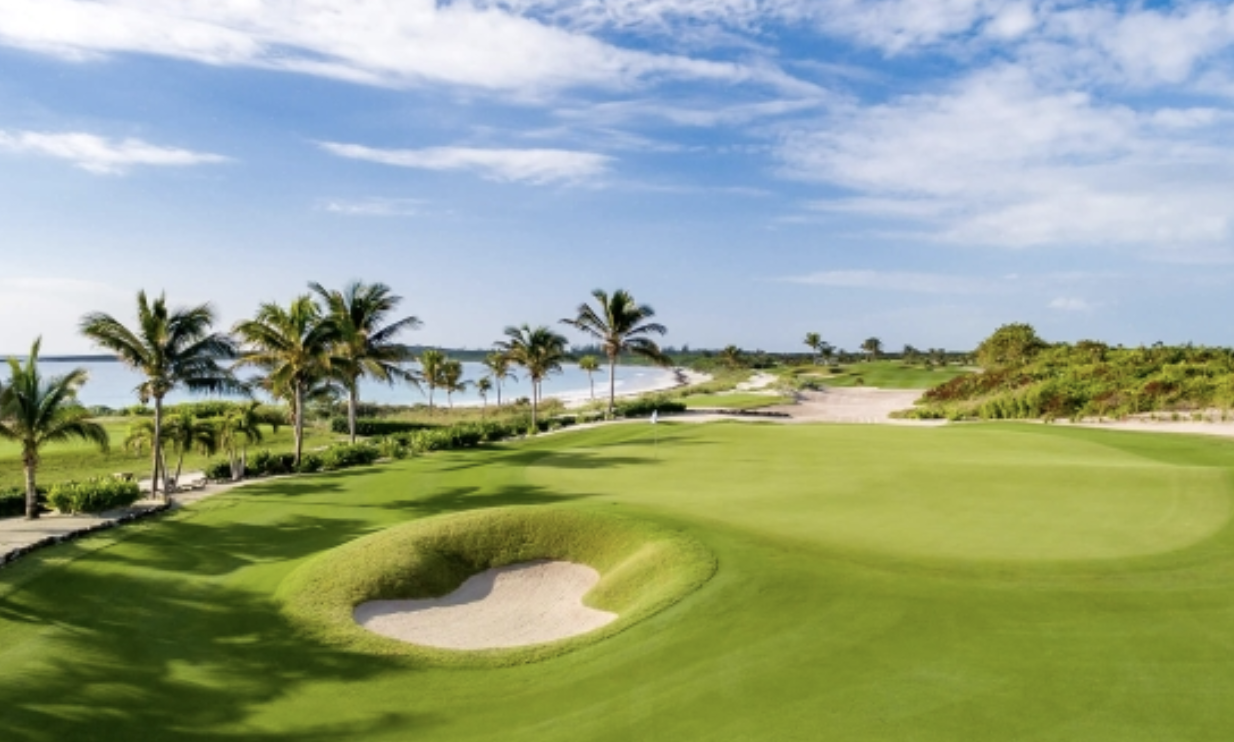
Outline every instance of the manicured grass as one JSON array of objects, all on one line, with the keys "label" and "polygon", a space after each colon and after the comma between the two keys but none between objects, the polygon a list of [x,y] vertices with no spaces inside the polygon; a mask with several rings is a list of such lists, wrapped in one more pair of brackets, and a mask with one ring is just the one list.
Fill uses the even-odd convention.
[{"label": "manicured grass", "polygon": [[[253,484],[157,522],[55,547],[0,571],[0,735],[5,740],[768,740],[1220,740],[1234,736],[1227,700],[1234,691],[1234,528],[1230,527],[1234,442],[1011,424],[922,428],[672,424],[620,425],[487,449],[439,454],[375,468]],[[432,515],[533,504],[582,514],[609,513],[690,536],[716,556],[720,568],[711,580],[673,606],[605,640],[540,662],[496,669],[453,669],[337,648],[300,630],[277,597],[285,579],[315,556],[362,536]]]},{"label": "manicured grass", "polygon": [[791,403],[791,399],[787,397],[764,395],[735,393],[731,394],[699,395],[685,397],[680,400],[689,408],[717,408],[746,410]]},{"label": "manicured grass", "polygon": [[875,361],[850,364],[843,367],[843,373],[829,376],[822,382],[826,385],[839,387],[860,386],[894,389],[927,389],[938,385],[957,377],[971,372],[971,370],[953,366],[942,368],[928,369],[921,366],[905,366],[901,361]]},{"label": "manicured grass", "polygon": [[[107,430],[111,440],[110,453],[103,453],[91,445],[77,441],[47,445],[42,452],[37,477],[39,485],[49,485],[66,480],[79,480],[121,472],[133,473],[139,478],[148,478],[150,473],[150,452],[139,453],[128,450],[123,446],[132,420],[125,418],[105,418],[100,421]],[[0,488],[25,485],[19,445],[10,441],[0,440]],[[291,451],[295,443],[291,427],[283,426],[274,434],[268,427],[264,428],[265,440],[250,447],[250,456],[254,450],[267,449],[276,452]],[[326,430],[310,427],[306,429],[305,450],[330,444],[341,437]],[[200,470],[206,462],[223,458],[223,454],[207,457],[192,451],[185,456],[184,471]],[[171,457],[171,466],[175,467],[175,458]]]},{"label": "manicured grass", "polygon": [[[326,552],[295,571],[282,583],[279,596],[287,606],[287,612],[304,630],[330,644],[376,655],[401,655],[436,665],[492,667],[535,661],[603,640],[673,604],[713,576],[716,566],[713,556],[696,540],[642,521],[602,513],[559,508],[525,507],[493,508],[410,522]],[[547,558],[592,566],[602,577],[588,595],[586,605],[618,615],[618,619],[599,630],[567,640],[532,647],[466,652],[432,649],[382,637],[358,627],[353,618],[354,606],[373,600],[439,597],[457,589],[467,578],[484,570]]]}]

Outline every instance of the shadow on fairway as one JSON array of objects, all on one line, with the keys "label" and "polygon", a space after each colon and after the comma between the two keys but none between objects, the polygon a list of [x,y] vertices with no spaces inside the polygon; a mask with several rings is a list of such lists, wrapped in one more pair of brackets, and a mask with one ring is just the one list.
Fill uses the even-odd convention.
[{"label": "shadow on fairway", "polygon": [[300,686],[364,681],[388,672],[410,672],[408,664],[328,649],[297,635],[272,601],[207,580],[183,580],[173,568],[116,574],[79,562],[27,583],[0,602],[4,620],[37,621],[56,629],[47,633],[46,642],[55,649],[38,669],[0,682],[0,698],[4,698],[0,724],[6,740],[196,740],[219,739],[325,741],[361,739],[396,727],[413,734],[437,723],[432,710],[415,708],[415,699],[408,699],[405,711],[344,720],[332,725],[298,728],[296,718],[266,719],[259,729],[245,726],[250,709],[299,692]]},{"label": "shadow on fairway", "polygon": [[423,497],[386,502],[376,506],[387,509],[404,511],[425,517],[429,516],[484,508],[514,506],[532,506],[564,503],[593,497],[589,494],[557,494],[538,486],[520,485],[506,487],[493,491],[474,486],[448,488]]}]

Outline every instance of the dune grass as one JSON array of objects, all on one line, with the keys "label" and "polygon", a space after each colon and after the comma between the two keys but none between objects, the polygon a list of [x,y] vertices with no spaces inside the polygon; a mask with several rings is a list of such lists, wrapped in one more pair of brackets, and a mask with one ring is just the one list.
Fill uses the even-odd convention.
[{"label": "dune grass", "polygon": [[[279,593],[289,616],[310,634],[344,648],[381,655],[398,655],[441,666],[493,667],[538,660],[601,641],[674,603],[712,577],[716,561],[697,541],[649,523],[607,514],[548,507],[488,509],[413,521],[323,553],[285,579]],[[467,578],[484,570],[545,558],[589,565],[601,574],[600,582],[585,596],[586,605],[618,615],[618,619],[599,630],[565,640],[529,647],[466,652],[445,651],[388,639],[358,627],[351,614],[356,605],[373,600],[440,597],[457,589]]]},{"label": "dune grass", "polygon": [[713,394],[688,396],[681,399],[687,408],[718,408],[744,410],[754,409],[791,403],[793,399],[783,396],[775,396],[763,394],[747,394],[736,393],[732,394]]},{"label": "dune grass", "polygon": [[[104,454],[92,445],[78,441],[48,445],[43,449],[38,474],[38,481],[41,486],[69,480],[80,480],[122,472],[133,473],[139,478],[148,478],[150,473],[150,452],[136,452],[125,449],[123,444],[133,419],[127,418],[101,418],[100,423],[106,428],[111,440],[110,452]],[[19,446],[16,442],[0,440],[0,488],[25,485]],[[263,426],[265,438],[262,443],[250,446],[250,452],[263,449],[279,452],[291,451],[294,446],[293,430],[288,426],[282,426],[276,434],[267,426]],[[306,427],[305,450],[326,445],[342,438],[323,429]],[[222,455],[207,457],[195,451],[185,455],[184,471],[200,470],[208,461],[221,459]],[[170,457],[171,467],[175,467],[175,457]]]},{"label": "dune grass", "polygon": [[[1234,691],[1234,527],[1234,441],[1012,424],[921,428],[670,423],[658,426],[618,425],[485,449],[444,453],[372,468],[251,484],[152,523],[53,547],[0,572],[0,735],[6,740],[537,740],[913,740],[917,742],[1000,739],[1118,741],[1231,738],[1234,727],[1227,700]],[[530,505],[586,514],[614,514],[695,539],[716,556],[720,570],[700,589],[610,638],[540,662],[491,669],[432,667],[408,658],[341,649],[290,620],[277,596],[303,564],[354,539],[436,515]]]},{"label": "dune grass", "polygon": [[899,389],[928,389],[960,376],[971,373],[971,370],[953,366],[931,369],[920,366],[908,366],[899,361],[874,361],[856,363],[843,366],[840,374],[828,374],[824,368],[822,373],[827,374],[823,381],[824,385],[840,387],[862,386],[878,388]]}]

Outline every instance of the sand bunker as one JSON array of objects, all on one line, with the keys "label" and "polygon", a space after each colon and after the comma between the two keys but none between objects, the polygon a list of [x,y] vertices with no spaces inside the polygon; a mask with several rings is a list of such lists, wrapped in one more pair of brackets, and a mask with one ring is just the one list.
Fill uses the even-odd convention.
[{"label": "sand bunker", "polygon": [[353,613],[356,622],[368,630],[395,639],[438,648],[464,650],[506,648],[550,642],[595,630],[617,619],[617,615],[583,606],[582,598],[600,579],[600,574],[588,566],[562,561],[536,561],[492,569],[470,577],[457,590],[441,598],[429,599],[370,601],[357,606]]}]

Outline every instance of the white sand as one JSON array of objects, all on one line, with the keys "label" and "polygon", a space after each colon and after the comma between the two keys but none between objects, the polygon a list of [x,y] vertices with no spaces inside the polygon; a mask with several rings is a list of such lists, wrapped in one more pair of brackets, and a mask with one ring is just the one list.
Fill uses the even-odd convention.
[{"label": "white sand", "polygon": [[600,575],[588,566],[560,561],[536,561],[488,570],[468,578],[454,593],[433,599],[371,601],[357,606],[353,613],[356,622],[370,631],[395,639],[438,648],[466,650],[516,647],[553,641],[589,632],[614,621],[618,615],[583,606],[582,597],[599,581]]}]

